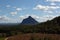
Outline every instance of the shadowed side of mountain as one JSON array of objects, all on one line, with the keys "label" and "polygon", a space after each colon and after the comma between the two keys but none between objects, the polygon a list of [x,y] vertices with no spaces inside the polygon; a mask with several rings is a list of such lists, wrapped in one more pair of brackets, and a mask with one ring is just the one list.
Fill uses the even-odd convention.
[{"label": "shadowed side of mountain", "polygon": [[30,16],[29,17],[23,20],[21,24],[24,25],[34,25],[39,23],[35,20],[35,19]]}]

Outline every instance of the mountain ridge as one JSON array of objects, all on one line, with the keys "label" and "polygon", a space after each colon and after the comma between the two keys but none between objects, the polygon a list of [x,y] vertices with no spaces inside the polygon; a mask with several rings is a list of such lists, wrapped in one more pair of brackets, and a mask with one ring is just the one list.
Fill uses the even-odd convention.
[{"label": "mountain ridge", "polygon": [[39,23],[35,20],[35,19],[30,16],[28,18],[24,19],[23,20],[21,23],[21,24],[26,25],[34,25]]}]

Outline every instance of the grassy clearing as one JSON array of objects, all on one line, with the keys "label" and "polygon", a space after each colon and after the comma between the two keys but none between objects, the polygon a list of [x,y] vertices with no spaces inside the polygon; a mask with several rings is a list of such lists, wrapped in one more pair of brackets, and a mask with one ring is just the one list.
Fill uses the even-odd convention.
[{"label": "grassy clearing", "polygon": [[0,38],[0,40],[5,40],[5,38]]},{"label": "grassy clearing", "polygon": [[56,34],[47,34],[35,33],[31,34],[33,33],[30,33],[26,34],[21,34],[9,37],[8,36],[8,40],[60,40],[60,35]]}]

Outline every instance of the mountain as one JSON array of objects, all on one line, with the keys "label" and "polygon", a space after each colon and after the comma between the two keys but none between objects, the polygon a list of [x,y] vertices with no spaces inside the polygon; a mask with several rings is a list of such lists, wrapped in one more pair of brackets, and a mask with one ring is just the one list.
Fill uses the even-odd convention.
[{"label": "mountain", "polygon": [[35,19],[30,16],[28,18],[24,19],[23,20],[21,24],[28,25],[34,25],[39,23],[35,20]]},{"label": "mountain", "polygon": [[[45,22],[40,23],[37,25],[36,26],[36,30],[39,32],[46,33],[51,33],[56,34],[60,34],[60,16],[59,16],[57,17],[56,17],[51,20],[49,20]],[[37,29],[38,29],[39,30],[37,30]]]},{"label": "mountain", "polygon": [[56,26],[60,26],[60,16],[56,17],[51,20],[49,20],[45,22],[39,23],[39,25],[44,25],[49,27],[50,26],[51,27]]},{"label": "mountain", "polygon": [[60,26],[60,16],[57,17],[51,20],[52,21],[56,24]]}]

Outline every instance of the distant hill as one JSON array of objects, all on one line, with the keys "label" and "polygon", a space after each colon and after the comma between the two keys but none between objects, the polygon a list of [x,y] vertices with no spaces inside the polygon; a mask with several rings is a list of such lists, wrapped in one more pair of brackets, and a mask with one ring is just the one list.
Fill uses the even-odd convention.
[{"label": "distant hill", "polygon": [[30,16],[28,18],[24,19],[23,20],[21,24],[26,25],[34,25],[39,23],[35,20],[35,19]]}]

